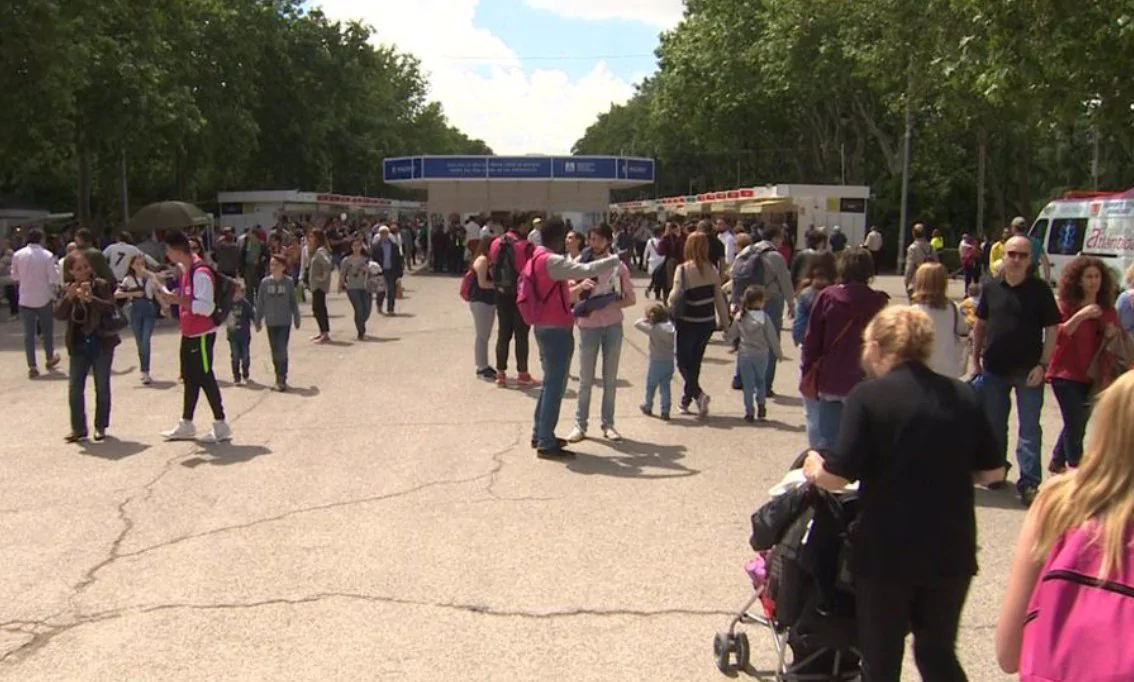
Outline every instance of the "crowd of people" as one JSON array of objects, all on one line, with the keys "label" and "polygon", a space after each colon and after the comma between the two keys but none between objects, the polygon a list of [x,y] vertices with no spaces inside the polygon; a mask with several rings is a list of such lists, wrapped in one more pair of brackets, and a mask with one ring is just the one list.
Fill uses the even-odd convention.
[{"label": "crowd of people", "polygon": [[[660,224],[632,217],[595,225],[584,234],[557,216],[496,215],[446,224],[282,223],[270,232],[221,230],[214,244],[201,234],[170,231],[156,249],[123,236],[100,251],[81,229],[59,259],[38,230],[30,230],[23,246],[1,250],[23,325],[29,377],[39,376],[37,339],[41,339],[48,372],[63,362],[53,345],[53,323],[63,322],[69,363],[70,443],[88,438],[85,380],[93,375],[96,399],[93,438],[104,439],[110,424],[111,365],[125,329],[135,336],[142,383],[152,382],[150,340],[159,317],[176,317],[181,335],[179,377],[184,384],[183,414],[166,439],[195,439],[194,410],[203,392],[213,415],[212,428],[199,440],[218,443],[232,438],[214,368],[216,334],[225,328],[235,385],[250,381],[250,335],[266,326],[278,390],[287,390],[289,336],[301,323],[299,306],[309,291],[320,344],[332,338],[326,300],[335,280],[352,305],[355,336],[364,340],[372,310],[394,316],[404,273],[421,258],[436,272],[462,276],[461,293],[474,320],[474,376],[505,388],[538,389],[530,443],[540,459],[571,459],[570,445],[590,437],[592,393],[600,380],[599,432],[609,441],[620,441],[616,412],[626,312],[639,305],[633,273],[646,275],[645,306],[632,323],[649,341],[640,411],[667,421],[677,413],[708,419],[712,400],[701,371],[707,349],[718,331],[735,356],[734,383],[747,422],[768,420],[786,323],[798,352],[807,446],[802,475],[816,487],[839,491],[858,481],[862,508],[852,535],[859,646],[867,680],[899,680],[905,635],[914,632],[914,658],[925,679],[965,680],[954,649],[960,615],[977,563],[973,484],[1000,489],[1008,480],[1008,421],[1014,394],[1018,421],[1016,492],[1028,513],[997,634],[998,654],[1005,671],[1021,667],[1040,675],[1052,665],[1042,643],[1029,635],[1028,599],[1056,599],[1050,570],[1076,570],[1130,581],[1134,556],[1127,535],[1134,512],[1132,474],[1134,365],[1134,267],[1118,282],[1103,260],[1079,255],[1064,268],[1055,292],[1042,277],[1049,266],[1022,219],[1013,220],[1009,236],[985,249],[967,236],[961,241],[966,297],[957,303],[949,295],[950,274],[925,226],[915,224],[903,274],[910,305],[896,305],[873,285],[883,241],[874,229],[856,246],[838,228],[810,230],[798,251],[784,226],[701,219]],[[1063,426],[1048,459],[1053,481],[1042,489],[1044,385],[1051,385]],[[556,435],[577,345],[578,398],[568,436]],[[535,338],[541,372],[538,380],[529,369],[531,337]],[[671,384],[677,374],[683,382],[675,402]]]},{"label": "crowd of people", "polygon": [[[115,351],[127,331],[134,337],[142,385],[153,385],[152,338],[161,318],[175,319],[182,336],[177,378],[185,387],[184,409],[179,424],[163,434],[170,441],[196,438],[193,416],[202,391],[213,413],[213,427],[199,439],[205,443],[231,440],[215,369],[216,334],[223,332],[229,346],[233,384],[252,383],[251,340],[253,332],[266,331],[274,373],[270,385],[274,391],[288,392],[288,349],[292,329],[301,328],[300,303],[309,297],[318,332],[311,340],[322,344],[332,340],[326,301],[337,269],[339,293],[345,293],[353,308],[355,338],[365,339],[372,309],[385,316],[394,316],[404,273],[418,261],[419,226],[408,221],[388,224],[332,219],[326,221],[282,219],[269,233],[258,226],[239,236],[228,226],[216,233],[197,229],[163,231],[135,245],[133,235],[123,232],[99,249],[88,229],[77,229],[66,242],[37,228],[26,231],[20,244],[0,243],[0,270],[11,313],[22,322],[28,377],[33,380],[41,376],[37,342],[43,345],[45,371],[54,372],[64,360],[55,347],[55,323],[65,324],[64,344],[67,351],[71,424],[66,441],[105,440],[111,414],[111,372]],[[93,432],[85,410],[86,378],[93,377],[96,405]]]}]

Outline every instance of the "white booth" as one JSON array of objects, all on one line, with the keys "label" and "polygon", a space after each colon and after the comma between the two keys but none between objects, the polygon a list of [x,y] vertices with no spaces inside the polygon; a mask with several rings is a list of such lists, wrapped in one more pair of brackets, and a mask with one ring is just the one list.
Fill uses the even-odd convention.
[{"label": "white booth", "polygon": [[386,159],[383,164],[383,180],[388,184],[428,191],[428,212],[442,215],[495,212],[539,212],[570,217],[577,226],[585,226],[609,211],[610,191],[654,183],[655,165],[652,159],[605,156],[568,156],[558,157],[533,155],[512,157],[486,156],[417,156]]},{"label": "white booth", "polygon": [[403,213],[414,213],[424,210],[424,203],[374,197],[308,192],[293,190],[271,190],[263,191],[219,192],[217,199],[221,214],[218,226],[232,226],[238,234],[258,225],[270,229],[280,218],[291,216],[328,216],[346,213],[351,216],[365,215],[374,217],[385,215],[394,218]]}]

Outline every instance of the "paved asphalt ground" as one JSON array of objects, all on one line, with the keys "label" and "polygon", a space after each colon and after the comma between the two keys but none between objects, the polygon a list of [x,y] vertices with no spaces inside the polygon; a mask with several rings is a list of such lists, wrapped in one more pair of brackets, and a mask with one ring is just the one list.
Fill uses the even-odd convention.
[{"label": "paved asphalt ground", "polygon": [[[540,461],[528,447],[535,392],[498,388],[473,378],[471,317],[457,295],[457,279],[419,275],[408,278],[401,316],[371,320],[375,340],[354,342],[346,296],[331,296],[334,345],[313,346],[310,309],[291,345],[292,394],[267,392],[271,364],[264,334],[253,340],[253,387],[221,386],[236,441],[218,447],[162,442],[158,433],[174,424],[180,411],[175,328],[166,325],[155,338],[154,386],[140,385],[134,341],[127,335],[114,360],[112,438],[103,444],[67,445],[67,383],[62,373],[27,380],[18,323],[0,322],[0,388],[3,396],[4,436],[0,441],[0,680],[600,680],[716,680],[711,639],[751,592],[742,566],[750,556],[748,518],[804,444],[795,350],[783,365],[766,426],[746,425],[739,394],[728,389],[733,360],[721,342],[710,346],[704,382],[714,397],[708,422],[679,417],[668,425],[639,414],[647,339],[628,326],[622,359],[616,422],[625,442],[586,441],[570,464]],[[971,591],[960,640],[961,657],[973,681],[998,681],[992,641],[999,602],[1022,512],[1010,493],[981,493],[978,499],[981,573]],[[770,637],[752,631],[754,667],[768,669],[773,657]],[[1043,415],[1048,449],[1059,425],[1051,397]],[[573,381],[559,428],[566,435],[575,406]],[[219,341],[217,365],[227,380],[228,348]],[[209,410],[202,398],[197,429],[208,428]],[[884,278],[879,285],[895,293],[901,283]],[[905,679],[918,679],[909,662]]]}]

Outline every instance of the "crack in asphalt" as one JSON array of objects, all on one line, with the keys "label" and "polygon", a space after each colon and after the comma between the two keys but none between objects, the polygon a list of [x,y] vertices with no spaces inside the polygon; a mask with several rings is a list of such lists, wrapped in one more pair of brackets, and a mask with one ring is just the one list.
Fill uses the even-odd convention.
[{"label": "crack in asphalt", "polygon": [[295,598],[281,597],[248,602],[225,602],[209,604],[191,603],[171,603],[111,610],[88,615],[68,623],[54,626],[43,624],[48,630],[23,633],[31,636],[30,640],[0,656],[0,664],[17,665],[61,635],[81,627],[131,616],[181,610],[202,611],[245,610],[277,606],[299,606],[337,599],[388,605],[438,609],[490,617],[535,620],[551,620],[575,618],[650,618],[674,616],[705,617],[733,617],[734,613],[729,611],[674,608],[670,609],[646,610],[619,608],[606,609],[582,607],[549,611],[533,611],[518,609],[502,609],[483,604],[452,602],[432,602],[369,594],[342,592],[323,592]]},{"label": "crack in asphalt", "polygon": [[[196,539],[249,528],[319,511],[378,502],[409,496],[434,487],[468,484],[485,481],[484,492],[498,500],[508,500],[496,493],[494,488],[506,464],[504,456],[520,444],[521,436],[517,427],[517,433],[511,442],[490,454],[492,466],[488,472],[463,478],[432,481],[404,490],[301,508],[251,522],[212,529],[204,532],[187,535],[129,552],[123,552],[121,547],[137,523],[129,512],[132,503],[149,500],[157,484],[176,467],[177,463],[193,453],[181,453],[168,459],[160,471],[134,493],[123,498],[116,507],[121,529],[112,541],[104,558],[86,570],[78,582],[73,585],[67,608],[53,614],[41,621],[15,620],[0,624],[0,630],[29,635],[28,641],[0,656],[0,663],[22,661],[61,634],[80,626],[121,617],[133,613],[147,613],[175,608],[206,610],[224,608],[251,608],[279,603],[305,603],[335,596],[350,598],[349,594],[329,593],[301,599],[213,605],[178,604],[110,611],[79,616],[76,601],[96,582],[100,573],[122,559],[140,556]],[[354,594],[354,598],[398,604],[427,606],[431,604]],[[49,622],[68,612],[76,614],[76,618],[64,623]],[[231,421],[235,421],[257,407],[261,400]],[[463,610],[475,611],[483,608],[472,604]]]}]

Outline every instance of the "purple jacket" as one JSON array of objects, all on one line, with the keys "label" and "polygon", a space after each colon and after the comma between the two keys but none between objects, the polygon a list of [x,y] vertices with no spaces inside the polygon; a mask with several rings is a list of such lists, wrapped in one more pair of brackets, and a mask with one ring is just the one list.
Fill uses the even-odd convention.
[{"label": "purple jacket", "polygon": [[[889,296],[860,283],[829,285],[815,297],[802,347],[801,358],[801,374],[806,374],[813,363],[822,358],[818,381],[820,394],[832,396],[846,396],[865,376],[861,368],[862,334],[867,324],[888,304]],[[845,328],[846,332],[836,345],[836,340]]]}]

